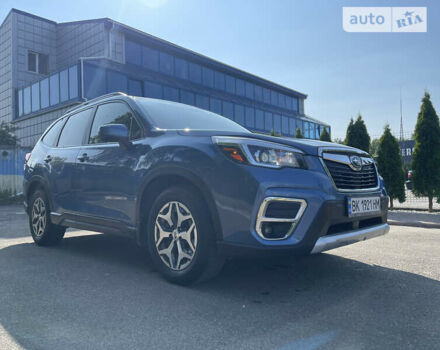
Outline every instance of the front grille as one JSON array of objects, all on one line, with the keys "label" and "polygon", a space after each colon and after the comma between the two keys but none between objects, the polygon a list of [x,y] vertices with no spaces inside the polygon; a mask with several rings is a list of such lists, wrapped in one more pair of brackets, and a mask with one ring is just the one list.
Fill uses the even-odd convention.
[{"label": "front grille", "polygon": [[338,189],[347,190],[352,190],[367,189],[376,188],[378,185],[378,178],[376,169],[373,163],[369,164],[365,164],[360,171],[354,171],[349,165],[325,159],[324,161],[327,168],[335,184]]}]

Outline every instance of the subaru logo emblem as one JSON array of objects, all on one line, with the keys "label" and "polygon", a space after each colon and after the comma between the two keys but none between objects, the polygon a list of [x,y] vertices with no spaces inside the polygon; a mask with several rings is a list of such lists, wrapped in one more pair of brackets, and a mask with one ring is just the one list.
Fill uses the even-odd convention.
[{"label": "subaru logo emblem", "polygon": [[351,156],[350,155],[350,160],[352,168],[357,171],[360,171],[362,168],[362,161],[360,157],[355,155]]}]

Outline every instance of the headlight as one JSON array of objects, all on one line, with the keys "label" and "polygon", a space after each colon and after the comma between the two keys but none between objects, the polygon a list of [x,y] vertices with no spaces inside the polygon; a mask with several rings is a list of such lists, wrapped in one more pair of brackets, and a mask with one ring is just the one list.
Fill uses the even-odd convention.
[{"label": "headlight", "polygon": [[306,164],[303,156],[303,152],[297,149],[271,142],[249,138],[241,137],[213,136],[212,139],[213,143],[217,144],[228,157],[240,163],[273,168],[292,167],[306,169]]}]

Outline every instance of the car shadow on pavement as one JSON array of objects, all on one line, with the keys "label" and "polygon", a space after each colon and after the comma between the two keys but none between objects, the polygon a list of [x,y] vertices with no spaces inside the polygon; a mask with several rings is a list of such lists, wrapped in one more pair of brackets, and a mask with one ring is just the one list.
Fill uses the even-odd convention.
[{"label": "car shadow on pavement", "polygon": [[58,247],[42,248],[30,243],[23,243],[5,247],[0,252],[0,324],[14,342],[27,349],[91,348],[96,349],[146,348],[172,348],[186,336],[183,348],[243,348],[317,349],[320,345],[329,348],[400,348],[404,347],[433,348],[439,342],[437,332],[440,327],[440,282],[424,276],[365,263],[331,254],[306,257],[291,262],[251,260],[229,260],[217,278],[188,288],[167,283],[153,270],[145,253],[130,240],[121,237],[98,235],[68,236]]}]

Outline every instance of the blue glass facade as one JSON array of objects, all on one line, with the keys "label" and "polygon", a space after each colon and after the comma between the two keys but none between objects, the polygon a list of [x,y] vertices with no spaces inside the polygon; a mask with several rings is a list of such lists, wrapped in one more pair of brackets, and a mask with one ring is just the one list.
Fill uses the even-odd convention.
[{"label": "blue glass facade", "polygon": [[74,65],[60,72],[53,74],[48,77],[36,82],[30,86],[17,90],[17,111],[18,117],[21,117],[46,110],[51,107],[55,107],[75,100],[79,100],[79,93],[80,89],[79,84],[79,72],[78,65]]},{"label": "blue glass facade", "polygon": [[80,100],[80,96],[91,99],[107,93],[119,91],[132,95],[163,99],[187,104],[215,112],[233,120],[253,131],[267,133],[273,132],[285,136],[294,136],[296,128],[300,128],[306,138],[318,138],[324,127],[311,121],[299,114],[299,98],[276,90],[270,86],[265,86],[229,72],[175,55],[158,48],[151,47],[126,39],[125,44],[125,64],[119,63],[105,59],[89,59],[53,74],[29,86],[17,91],[17,117],[21,117]]}]

